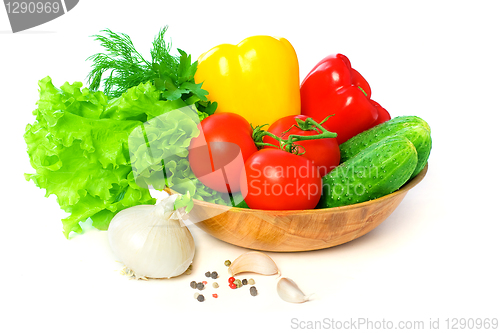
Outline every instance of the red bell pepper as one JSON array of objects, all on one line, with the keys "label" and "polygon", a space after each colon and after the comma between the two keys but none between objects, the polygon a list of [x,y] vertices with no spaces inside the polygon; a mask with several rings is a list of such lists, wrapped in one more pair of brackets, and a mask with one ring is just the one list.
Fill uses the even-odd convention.
[{"label": "red bell pepper", "polygon": [[327,56],[317,64],[305,78],[301,85],[301,113],[316,119],[325,119],[328,115],[333,115],[323,125],[327,130],[338,133],[337,140],[339,144],[360,133],[384,121],[391,119],[389,113],[377,103],[371,99],[371,90],[368,83],[359,72],[352,68],[349,59],[341,54]]},{"label": "red bell pepper", "polygon": [[372,100],[371,99],[372,105],[373,103],[376,107],[378,111],[378,118],[377,120],[372,127],[382,123],[391,119],[389,112],[378,103]]}]

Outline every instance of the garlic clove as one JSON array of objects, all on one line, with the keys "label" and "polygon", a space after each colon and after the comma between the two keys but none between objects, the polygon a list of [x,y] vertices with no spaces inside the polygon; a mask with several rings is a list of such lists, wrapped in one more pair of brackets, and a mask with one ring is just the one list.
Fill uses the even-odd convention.
[{"label": "garlic clove", "polygon": [[241,255],[232,262],[228,269],[229,273],[233,276],[243,272],[247,272],[260,274],[265,275],[273,275],[279,273],[278,267],[274,261],[267,255],[261,252],[256,251],[252,251]]},{"label": "garlic clove", "polygon": [[277,284],[277,290],[279,297],[288,302],[295,303],[302,303],[310,300],[310,295],[305,295],[300,289],[294,281],[288,278],[281,277]]}]

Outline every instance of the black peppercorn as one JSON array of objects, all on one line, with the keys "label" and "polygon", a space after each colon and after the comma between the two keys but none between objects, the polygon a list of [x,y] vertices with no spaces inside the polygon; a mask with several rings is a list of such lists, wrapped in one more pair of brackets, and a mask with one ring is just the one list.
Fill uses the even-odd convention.
[{"label": "black peppercorn", "polygon": [[204,296],[200,294],[200,295],[197,296],[197,300],[200,302],[203,302],[205,300]]},{"label": "black peppercorn", "polygon": [[200,283],[197,283],[196,288],[199,290],[203,290],[204,288],[204,284],[202,282],[198,282]]},{"label": "black peppercorn", "polygon": [[247,279],[243,279],[241,280],[242,284],[243,285],[247,285],[248,284],[248,280]]},{"label": "black peppercorn", "polygon": [[210,277],[211,275],[211,271],[210,273],[209,271],[205,273],[206,278],[207,277]]},{"label": "black peppercorn", "polygon": [[215,271],[214,270],[211,274],[211,278],[213,279],[217,279],[218,277],[218,273]]},{"label": "black peppercorn", "polygon": [[196,281],[192,281],[190,284],[191,288],[196,289],[197,288],[197,284]]},{"label": "black peppercorn", "polygon": [[253,287],[250,287],[250,293],[252,296],[256,296],[257,294],[257,290],[255,286],[251,286]]}]

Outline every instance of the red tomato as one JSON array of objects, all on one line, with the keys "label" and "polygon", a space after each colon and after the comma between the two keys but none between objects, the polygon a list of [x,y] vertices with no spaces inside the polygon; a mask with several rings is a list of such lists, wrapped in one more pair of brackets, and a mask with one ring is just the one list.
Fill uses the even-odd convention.
[{"label": "red tomato", "polygon": [[248,206],[253,209],[274,210],[295,210],[314,209],[319,202],[322,190],[322,181],[318,171],[311,161],[304,157],[296,155],[277,149],[262,149],[250,157],[245,164],[245,169],[241,175],[240,182],[241,192]]},{"label": "red tomato", "polygon": [[[305,154],[301,155],[311,160],[318,169],[321,176],[322,177],[328,173],[340,163],[340,150],[336,138],[324,138],[326,139],[307,140],[295,142],[304,148],[299,148],[300,153],[305,150]],[[319,133],[313,130],[309,131],[304,131],[296,127],[294,127],[284,135],[282,134],[293,126],[297,124],[295,120],[297,118],[303,120],[307,119],[309,116],[301,115],[294,116],[289,116],[279,119],[271,125],[267,131],[272,133],[286,140],[290,134],[309,136],[318,134]],[[278,141],[268,136],[264,136],[263,142],[278,145]]]},{"label": "red tomato", "polygon": [[227,193],[230,192],[238,192],[240,188],[239,178],[244,166],[244,163],[257,149],[251,136],[252,132],[251,126],[242,116],[232,113],[217,113],[204,119],[198,126],[201,132],[200,135],[192,140],[189,149],[189,160],[191,168],[195,176],[205,185],[216,191]]}]

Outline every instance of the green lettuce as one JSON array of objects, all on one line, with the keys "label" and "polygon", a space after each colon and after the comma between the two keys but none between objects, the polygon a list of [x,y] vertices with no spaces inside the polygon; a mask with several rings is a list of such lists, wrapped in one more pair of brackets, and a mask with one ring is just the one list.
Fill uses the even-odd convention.
[{"label": "green lettuce", "polygon": [[[82,88],[82,83],[64,84],[59,89],[54,86],[49,76],[39,81],[40,97],[33,115],[37,118],[34,123],[27,125],[24,137],[30,162],[36,173],[26,175],[26,180],[32,180],[37,186],[46,190],[46,196],[54,194],[60,207],[70,215],[63,220],[63,233],[67,238],[71,232],[83,232],[80,223],[90,218],[94,227],[106,231],[113,216],[121,210],[135,205],[155,203],[155,199],[151,197],[148,186],[160,189],[166,185],[176,187],[177,192],[190,194],[182,199],[182,203],[190,207],[189,200],[193,198],[227,204],[226,200],[218,193],[205,187],[193,175],[186,158],[190,139],[199,134],[197,129],[198,117],[195,111],[179,113],[178,109],[187,106],[181,101],[162,101],[158,90],[150,83],[144,83],[130,89],[119,97],[110,100],[103,92]],[[153,147],[165,149],[165,153],[147,156],[147,149]],[[150,123],[160,122],[168,131],[160,133]],[[134,141],[134,134],[142,134],[143,142]],[[131,162],[131,155],[140,158]],[[134,145],[133,149],[129,148],[130,142]],[[144,171],[150,172],[146,177]]]}]

